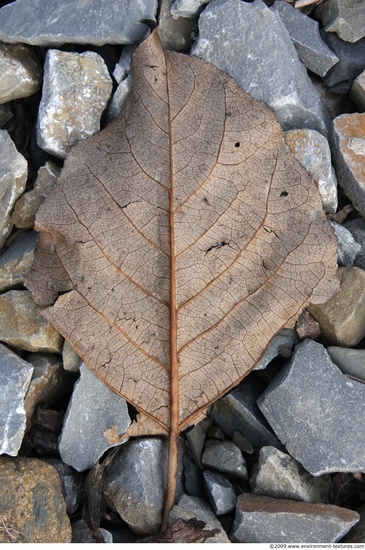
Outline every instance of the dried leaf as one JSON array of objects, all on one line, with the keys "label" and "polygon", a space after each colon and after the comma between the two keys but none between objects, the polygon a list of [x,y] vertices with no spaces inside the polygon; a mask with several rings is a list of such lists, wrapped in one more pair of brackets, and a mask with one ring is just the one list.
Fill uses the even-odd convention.
[{"label": "dried leaf", "polygon": [[260,359],[274,335],[285,326],[291,326],[307,302],[324,302],[336,289],[337,244],[334,233],[325,217],[315,183],[284,145],[281,129],[269,107],[247,95],[228,75],[198,58],[162,50],[156,30],[136,51],[131,65],[134,85],[119,118],[99,133],[75,146],[69,153],[59,181],[37,214],[36,227],[40,233],[36,259],[27,283],[37,303],[48,307],[42,312],[100,378],[140,411],[126,435],[170,434],[170,462],[167,511],[172,504],[177,463],[178,432],[203,419],[206,408],[241,381]]}]

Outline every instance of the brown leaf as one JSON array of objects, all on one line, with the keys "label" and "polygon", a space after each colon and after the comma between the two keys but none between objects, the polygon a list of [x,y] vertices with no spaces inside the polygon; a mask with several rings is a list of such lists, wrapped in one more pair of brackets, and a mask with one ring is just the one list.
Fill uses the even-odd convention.
[{"label": "brown leaf", "polygon": [[200,59],[173,52],[163,52],[156,31],[136,50],[132,64],[133,88],[118,119],[101,132],[75,146],[68,155],[60,179],[37,214],[36,227],[40,234],[36,260],[27,282],[36,302],[47,307],[43,313],[101,379],[138,409],[139,415],[126,434],[170,434],[169,491],[172,495],[177,462],[177,441],[179,432],[204,418],[206,408],[237,384],[251,371],[276,333],[285,326],[291,326],[307,302],[324,302],[338,286],[336,275],[337,247],[335,234],[323,214],[321,200],[313,180],[285,147],[280,127],[269,107],[247,95],[228,75]]},{"label": "brown leaf", "polygon": [[172,523],[165,532],[148,537],[142,538],[137,542],[142,543],[204,543],[221,531],[218,529],[205,529],[206,525],[204,522],[193,518],[189,520],[184,520],[180,518]]}]

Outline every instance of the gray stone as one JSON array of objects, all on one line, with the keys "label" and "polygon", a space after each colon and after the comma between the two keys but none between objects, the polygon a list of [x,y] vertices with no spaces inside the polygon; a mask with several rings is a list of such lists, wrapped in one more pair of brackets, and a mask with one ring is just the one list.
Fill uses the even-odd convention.
[{"label": "gray stone", "polygon": [[338,57],[328,47],[323,41],[320,35],[318,22],[312,19],[292,6],[286,1],[280,0],[276,0],[271,9],[277,12],[280,16],[286,27],[298,53],[299,57],[307,69],[320,76],[324,76],[332,66],[338,62]]},{"label": "gray stone", "polygon": [[233,434],[232,438],[233,442],[237,445],[240,450],[248,454],[252,454],[254,453],[254,449],[251,443],[246,437],[242,436],[239,432],[233,430]]},{"label": "gray stone", "polygon": [[335,222],[330,222],[335,231],[337,237],[338,243],[338,265],[343,266],[351,266],[353,263],[357,254],[361,251],[361,245],[356,242],[350,231],[343,226]]},{"label": "gray stone", "polygon": [[110,443],[104,433],[115,425],[120,437],[124,434],[130,424],[127,405],[124,399],[110,389],[103,381],[99,379],[93,371],[83,363],[80,368],[80,378],[75,385],[71,400],[65,415],[64,423],[59,442],[59,452],[63,461],[79,471],[83,471],[91,467],[102,455],[108,449],[122,443]]},{"label": "gray stone", "polygon": [[12,229],[12,224],[9,220],[16,201],[25,189],[28,172],[28,167],[27,162],[23,156],[18,152],[14,144],[7,131],[0,129],[0,249],[3,247]]},{"label": "gray stone", "polygon": [[51,154],[63,159],[72,145],[100,130],[100,119],[103,112],[106,107],[112,91],[112,81],[102,57],[93,52],[87,52],[80,54],[55,50],[48,50],[45,63],[42,96],[38,114],[37,127],[37,142],[42,149]]},{"label": "gray stone", "polygon": [[[72,523],[72,543],[83,543],[87,544],[100,542],[93,534],[90,530],[86,523],[82,519]],[[98,532],[102,535],[104,543],[113,543],[113,537],[111,533],[107,530],[102,528],[98,528]]]},{"label": "gray stone", "polygon": [[282,357],[287,358],[291,357],[294,346],[298,338],[297,332],[293,329],[284,328],[274,337],[267,350],[262,357],[255,366],[254,370],[261,370],[265,369],[272,360],[278,357]]},{"label": "gray stone", "polygon": [[359,543],[364,543],[365,539],[365,503],[355,510],[360,516],[360,520],[346,535],[341,541],[341,543],[352,543],[350,544]]},{"label": "gray stone", "polygon": [[240,450],[233,441],[215,441],[211,440],[207,442],[205,450],[202,457],[202,465],[205,467],[212,468],[224,474],[235,476],[246,480],[248,477],[246,460],[244,459]]},{"label": "gray stone", "polygon": [[365,217],[365,172],[364,168],[365,162],[365,113],[352,113],[338,116],[334,121],[334,129],[335,147],[336,153],[334,157],[337,176],[340,185],[355,207]]},{"label": "gray stone", "polygon": [[128,77],[121,81],[117,88],[113,96],[108,109],[107,116],[107,122],[109,123],[117,117],[120,113],[124,104],[125,100],[132,88],[132,76],[128,74]]},{"label": "gray stone", "polygon": [[327,351],[333,361],[343,373],[365,382],[365,350],[361,349],[352,349],[333,346],[329,346]]},{"label": "gray stone", "polygon": [[4,128],[8,121],[11,120],[12,116],[13,116],[10,105],[8,104],[0,104],[0,129]]},{"label": "gray stone", "polygon": [[212,423],[209,419],[205,418],[200,422],[186,432],[186,437],[189,443],[190,452],[192,457],[194,461],[197,466],[201,467],[201,458],[204,446],[206,435]]},{"label": "gray stone", "polygon": [[321,133],[308,129],[299,129],[285,132],[284,135],[285,142],[291,151],[308,172],[318,183],[318,187],[322,198],[324,210],[331,213],[336,212],[338,204],[337,191],[337,181],[335,173],[331,163],[331,154],[329,145],[327,140]]},{"label": "gray stone", "polygon": [[20,44],[0,44],[0,72],[1,76],[0,87],[0,103],[3,104],[10,101],[30,96],[37,92],[41,85],[41,67],[39,62],[30,47]]},{"label": "gray stone", "polygon": [[360,73],[354,81],[351,89],[350,96],[357,106],[360,111],[361,112],[365,111],[365,70],[361,73]]},{"label": "gray stone", "polygon": [[15,347],[29,351],[40,352],[60,353],[62,348],[63,340],[61,336],[45,318],[41,314],[42,309],[35,303],[29,291],[23,291],[12,290],[0,295],[0,341]]},{"label": "gray stone", "polygon": [[319,94],[311,82],[291,40],[288,32],[279,15],[270,9],[260,0],[249,3],[238,0],[212,0],[201,14],[199,21],[199,36],[193,48],[192,53],[212,63],[232,76],[245,91],[255,98],[263,101],[271,107],[285,130],[301,127],[315,129],[326,135],[329,122],[329,118],[324,108]]},{"label": "gray stone", "polygon": [[273,447],[263,447],[260,451],[258,464],[252,473],[250,480],[250,487],[253,493],[268,496],[275,498],[297,500],[315,503],[328,503],[328,493],[331,483],[331,476],[327,475],[315,477],[310,474],[293,458],[289,455]]},{"label": "gray stone", "polygon": [[343,40],[351,43],[356,42],[365,36],[365,13],[363,0],[327,0],[317,7],[315,11],[315,16],[320,19],[325,27],[325,31],[330,32],[336,32],[339,37]]},{"label": "gray stone", "polygon": [[171,6],[170,12],[173,18],[177,18],[181,17],[186,18],[195,17],[199,14],[200,9],[210,2],[210,0],[174,0]]},{"label": "gray stone", "polygon": [[304,340],[297,348],[292,359],[273,380],[258,402],[260,408],[270,423],[279,438],[293,457],[302,464],[307,471],[316,476],[333,472],[350,472],[365,471],[365,425],[361,420],[365,413],[365,386],[344,376],[332,362],[328,354],[322,345],[311,340]]},{"label": "gray stone", "polygon": [[45,461],[55,467],[60,477],[63,495],[67,508],[67,514],[70,515],[74,514],[79,507],[81,502],[83,490],[83,476],[72,468],[60,460],[55,458],[46,458]]},{"label": "gray stone", "polygon": [[148,26],[141,21],[146,20],[155,21],[157,6],[157,0],[114,0],[99,0],[95,2],[68,0],[18,0],[13,3],[5,6],[0,11],[0,41],[15,43],[19,42],[41,46],[59,46],[65,43],[102,45],[107,44],[128,44],[141,41],[148,31]]},{"label": "gray stone", "polygon": [[34,227],[35,217],[39,207],[44,201],[55,184],[60,174],[60,168],[52,162],[48,161],[38,171],[37,178],[33,189],[23,194],[17,201],[10,221],[17,227],[22,229],[26,228],[30,229]]},{"label": "gray stone", "polygon": [[339,541],[359,519],[359,515],[354,511],[332,505],[305,503],[289,500],[271,498],[243,492],[238,498],[235,518],[231,530],[230,537],[232,542],[261,543],[285,543],[289,541],[295,543],[331,543]]},{"label": "gray stone", "polygon": [[32,379],[26,396],[24,404],[26,415],[26,430],[29,430],[32,424],[33,417],[36,412],[38,406],[40,405],[44,408],[49,408],[66,393],[73,389],[74,378],[63,369],[61,358],[58,356],[50,354],[34,354],[26,355],[26,359],[34,368]]},{"label": "gray stone", "polygon": [[174,19],[171,14],[170,10],[173,0],[162,0],[159,15],[159,23],[158,27],[159,31],[159,35],[163,48],[168,50],[179,51],[183,50],[188,51],[191,47],[194,34],[196,20],[189,18],[178,17],[178,19]]},{"label": "gray stone", "polygon": [[349,222],[345,222],[344,225],[351,233],[358,244],[360,244],[361,248],[354,260],[353,265],[361,268],[365,270],[365,218],[358,218]]},{"label": "gray stone", "polygon": [[328,300],[322,304],[309,304],[307,308],[309,312],[320,325],[322,335],[328,345],[332,345],[352,347],[356,346],[365,336],[365,271],[356,267],[342,267],[338,269],[338,273],[340,280],[340,289]]},{"label": "gray stone", "polygon": [[203,496],[202,482],[201,475],[201,470],[190,457],[186,452],[183,457],[184,488],[187,494],[192,496],[201,497]]},{"label": "gray stone", "polygon": [[[118,452],[107,472],[104,484],[104,494],[109,505],[118,512],[121,517],[133,531],[139,534],[152,534],[159,531],[166,487],[168,454],[168,440],[158,437],[145,437],[129,440]],[[177,499],[181,498],[182,490],[182,468],[179,469]],[[182,455],[180,451],[180,465],[182,465]]]},{"label": "gray stone", "polygon": [[37,242],[37,233],[34,231],[29,231],[19,235],[3,253],[0,257],[0,291],[3,292],[17,287],[24,284],[25,278],[29,271],[34,259],[34,255]]},{"label": "gray stone", "polygon": [[218,529],[218,533],[206,540],[207,543],[231,543],[221,525],[221,524],[214,514],[206,501],[200,498],[186,495],[183,495],[178,502],[172,509],[169,516],[169,525],[180,518],[186,521],[192,519],[196,519],[205,523],[204,529],[209,530]]},{"label": "gray stone", "polygon": [[130,73],[131,58],[137,46],[135,44],[130,46],[124,46],[120,58],[118,62],[115,66],[113,73],[113,77],[119,85]]},{"label": "gray stone", "polygon": [[218,425],[222,428],[225,433],[232,437],[234,431],[239,432],[242,436],[247,437],[257,451],[263,446],[270,445],[281,448],[283,447],[272,431],[268,423],[260,411],[256,403],[257,399],[265,389],[265,386],[255,373],[251,373],[241,384],[215,403],[210,410],[209,415],[214,421]]},{"label": "gray stone", "polygon": [[63,366],[65,370],[74,373],[80,373],[80,367],[82,363],[82,359],[67,340],[65,340],[62,350],[62,356]]},{"label": "gray stone", "polygon": [[339,59],[338,63],[330,69],[323,79],[327,87],[334,93],[345,94],[350,91],[353,81],[365,68],[365,40],[364,38],[353,44],[340,39],[336,33],[327,33],[321,30],[321,35],[323,39],[332,51],[336,54]]},{"label": "gray stone", "polygon": [[235,509],[237,498],[234,489],[232,485],[225,476],[219,473],[206,470],[207,471],[203,471],[203,476],[205,488],[208,500],[214,512],[218,516],[231,512]]},{"label": "gray stone", "polygon": [[26,420],[24,405],[24,398],[30,383],[33,371],[33,366],[8,349],[5,345],[0,344],[1,381],[0,402],[0,455],[5,453],[11,456],[17,456],[19,450],[21,446],[23,438],[25,432]]}]

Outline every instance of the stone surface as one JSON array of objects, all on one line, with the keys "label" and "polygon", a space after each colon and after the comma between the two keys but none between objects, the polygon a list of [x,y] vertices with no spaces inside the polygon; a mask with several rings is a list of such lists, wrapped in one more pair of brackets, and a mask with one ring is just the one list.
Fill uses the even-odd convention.
[{"label": "stone surface", "polygon": [[335,173],[331,163],[331,153],[327,139],[321,134],[316,131],[308,129],[301,129],[284,132],[284,138],[286,144],[294,155],[318,183],[318,187],[321,195],[325,211],[332,213],[336,212],[338,203],[337,194],[337,182]]},{"label": "stone surface", "polygon": [[1,523],[0,534],[0,542],[7,543],[71,543],[71,527],[62,493],[60,480],[56,468],[42,461],[32,458],[21,458],[11,459],[7,457],[0,457],[0,483],[1,487],[0,512]]},{"label": "stone surface", "polygon": [[12,227],[10,220],[11,214],[17,199],[23,192],[25,188],[28,172],[28,167],[27,162],[23,156],[18,152],[11,138],[6,130],[0,130],[0,250],[4,245],[6,240],[10,234]]},{"label": "stone surface", "polygon": [[361,251],[361,245],[356,242],[350,231],[343,226],[335,222],[330,222],[335,231],[338,241],[338,265],[343,266],[351,266],[353,263],[357,254]]},{"label": "stone surface", "polygon": [[336,161],[336,171],[339,183],[357,210],[365,217],[365,113],[343,114],[334,120],[334,133],[336,153],[335,157]]},{"label": "stone surface", "polygon": [[339,59],[338,63],[331,68],[323,78],[326,85],[333,93],[345,94],[349,92],[354,80],[365,68],[365,40],[364,38],[353,44],[345,41],[339,38],[336,33],[331,32],[327,33],[321,30],[321,35],[324,40],[330,49],[336,54]]},{"label": "stone surface", "polygon": [[291,357],[294,346],[298,338],[297,332],[293,329],[284,328],[274,337],[269,346],[267,350],[262,357],[255,366],[254,370],[261,370],[265,369],[272,360],[278,357],[282,357],[286,358]]},{"label": "stone surface", "polygon": [[136,49],[136,45],[129,46],[124,46],[119,60],[116,64],[113,72],[113,76],[117,83],[119,84],[126,79],[130,72],[131,59],[133,54]]},{"label": "stone surface", "polygon": [[148,31],[148,27],[140,21],[147,20],[155,21],[157,6],[157,0],[115,0],[100,0],[93,2],[78,0],[64,0],[60,2],[56,0],[18,0],[14,3],[4,6],[0,11],[0,41],[15,43],[19,42],[41,46],[59,46],[65,43],[102,45],[107,44],[128,44],[141,41]]},{"label": "stone surface", "polygon": [[193,17],[197,16],[201,8],[202,8],[211,1],[209,0],[174,0],[171,6],[170,12],[173,18],[177,18],[182,17],[186,18]]},{"label": "stone surface", "polygon": [[11,119],[13,115],[11,109],[10,104],[0,104],[0,128],[3,129],[7,123]]},{"label": "stone surface", "polygon": [[26,423],[26,417],[24,405],[24,399],[32,377],[33,370],[33,366],[19,357],[5,346],[1,344],[0,345],[1,381],[0,400],[0,455],[5,453],[11,456],[16,456],[21,446],[25,431]]},{"label": "stone surface", "polygon": [[268,496],[275,498],[297,500],[315,503],[328,503],[328,493],[331,483],[331,477],[327,475],[315,477],[310,474],[293,458],[289,455],[273,447],[264,447],[260,450],[258,463],[252,474],[250,480],[250,487],[253,493]]},{"label": "stone surface", "polygon": [[75,373],[80,373],[80,367],[82,363],[82,359],[81,358],[67,340],[65,340],[63,345],[62,354],[63,368],[67,371]]},{"label": "stone surface", "polygon": [[63,340],[60,335],[45,318],[41,317],[41,309],[33,300],[29,291],[23,291],[12,290],[0,295],[0,341],[15,347],[29,351],[38,351],[54,353],[60,352],[62,348]]},{"label": "stone surface", "polygon": [[132,88],[132,77],[130,74],[128,77],[121,81],[116,90],[112,98],[108,109],[107,116],[107,121],[108,123],[115,119],[120,113],[122,109],[125,100]]},{"label": "stone surface", "polygon": [[310,313],[320,325],[322,334],[328,344],[340,346],[353,347],[357,345],[365,336],[365,271],[357,267],[339,268],[339,273],[341,286],[339,291],[325,303],[316,305],[310,304],[307,308]]},{"label": "stone surface", "polygon": [[231,543],[221,525],[221,524],[214,514],[206,501],[200,498],[186,495],[183,495],[175,506],[171,510],[169,518],[169,524],[180,518],[186,521],[195,518],[199,521],[202,521],[206,524],[204,529],[209,530],[218,529],[218,533],[206,540],[207,543]]},{"label": "stone surface", "polygon": [[56,469],[59,475],[61,482],[63,496],[67,507],[67,514],[70,515],[74,514],[80,505],[83,493],[83,476],[77,472],[72,468],[64,463],[60,460],[55,458],[48,458],[44,460]]},{"label": "stone surface", "polygon": [[34,255],[37,242],[37,235],[35,231],[31,231],[20,234],[4,252],[0,257],[0,291],[3,292],[24,284],[24,280],[29,271],[34,259]]},{"label": "stone surface", "polygon": [[93,52],[87,52],[80,54],[55,50],[48,50],[45,63],[42,96],[38,114],[37,129],[37,143],[45,151],[63,160],[71,146],[100,130],[100,118],[111,95],[112,83],[108,70],[101,56]]},{"label": "stone surface", "polygon": [[244,90],[254,97],[267,103],[273,110],[285,130],[304,127],[314,129],[326,134],[329,120],[321,101],[320,95],[312,84],[291,40],[288,32],[279,15],[266,6],[261,0],[255,0],[249,3],[238,0],[212,0],[199,17],[199,36],[191,53],[212,63],[232,76]]},{"label": "stone surface", "polygon": [[41,83],[41,67],[39,62],[30,47],[20,44],[0,44],[0,73],[2,77],[0,83],[0,105],[10,101],[30,96],[39,90]]},{"label": "stone surface", "polygon": [[[167,468],[168,440],[158,437],[143,437],[129,440],[118,452],[107,472],[104,485],[104,494],[110,506],[117,511],[121,517],[133,531],[139,534],[152,534],[159,531],[161,520],[161,516],[166,486]],[[180,469],[178,484],[177,499],[181,497],[181,480],[182,469]],[[182,453],[180,452],[180,464],[182,464]]]},{"label": "stone surface", "polygon": [[247,437],[255,449],[259,450],[262,446],[269,445],[282,448],[282,445],[272,431],[269,425],[257,406],[256,401],[264,390],[265,386],[255,373],[251,373],[234,389],[214,404],[209,411],[209,415],[214,421],[218,425],[231,437],[235,431],[239,432],[242,436]]},{"label": "stone surface", "polygon": [[[100,541],[96,537],[95,538],[86,523],[82,520],[78,520],[72,524],[72,543],[85,543],[83,544],[99,543]],[[105,529],[99,527],[98,531],[103,537],[105,543],[113,543],[113,537],[111,533]]]},{"label": "stone surface", "polygon": [[72,376],[63,369],[61,358],[58,356],[50,354],[34,354],[26,355],[26,359],[34,368],[32,379],[25,398],[24,406],[27,420],[26,425],[27,430],[31,427],[33,418],[38,406],[42,404],[42,408],[48,408],[52,405],[67,392],[71,390],[74,382],[74,377]]},{"label": "stone surface", "polygon": [[350,231],[354,238],[357,243],[361,245],[360,251],[356,256],[353,265],[365,269],[365,218],[358,218],[345,223],[344,222],[344,226]]},{"label": "stone surface", "polygon": [[365,382],[365,349],[352,349],[333,346],[329,346],[327,351],[333,362],[345,374]]},{"label": "stone surface", "polygon": [[345,41],[353,43],[365,36],[365,14],[364,5],[362,0],[328,0],[318,6],[315,11],[315,16],[320,19],[325,27],[325,31],[330,32],[336,32],[339,37]]},{"label": "stone surface", "polygon": [[201,467],[201,458],[204,446],[206,435],[212,423],[207,417],[186,432],[186,437],[189,443],[190,453],[194,461],[197,466]]},{"label": "stone surface", "polygon": [[202,457],[202,465],[208,468],[212,468],[224,474],[230,475],[245,479],[248,478],[246,461],[244,459],[240,450],[233,441],[217,441],[211,440],[206,443],[205,450]]},{"label": "stone surface", "polygon": [[182,51],[187,52],[190,48],[192,44],[194,34],[196,33],[195,19],[179,17],[178,19],[173,18],[170,11],[173,0],[162,0],[159,15],[159,23],[158,27],[160,40],[164,49],[176,51]]},{"label": "stone surface", "polygon": [[355,102],[360,112],[365,112],[365,70],[361,73],[360,73],[353,83],[350,94],[351,99]]},{"label": "stone surface", "polygon": [[230,537],[233,542],[271,543],[273,540],[277,543],[285,543],[289,541],[295,543],[331,543],[339,541],[359,519],[359,515],[354,511],[332,505],[305,503],[290,500],[278,499],[255,495],[248,493],[243,493],[238,498],[235,518],[232,527]]},{"label": "stone surface", "polygon": [[276,0],[271,8],[279,14],[295,46],[302,63],[311,71],[320,76],[324,76],[332,66],[338,62],[338,57],[328,47],[323,41],[320,35],[318,22],[312,19],[285,1],[280,0]]},{"label": "stone surface", "polygon": [[114,392],[83,363],[80,368],[80,378],[75,385],[74,390],[65,417],[62,431],[59,442],[59,452],[63,461],[79,471],[83,471],[91,467],[102,455],[106,450],[121,443],[110,443],[104,433],[115,425],[120,437],[124,434],[130,423],[126,401]]},{"label": "stone surface", "polygon": [[23,194],[17,201],[10,221],[18,228],[27,228],[31,229],[34,227],[35,217],[39,207],[44,201],[53,187],[60,173],[60,168],[51,162],[47,161],[45,165],[38,170],[37,178],[34,187],[34,189]]},{"label": "stone surface", "polygon": [[352,543],[350,544],[359,543],[364,543],[365,539],[365,504],[362,504],[356,511],[360,516],[360,520],[346,535],[340,543]]},{"label": "stone surface", "polygon": [[322,345],[311,340],[305,340],[297,347],[292,359],[278,374],[258,401],[259,407],[288,451],[307,471],[316,476],[333,472],[350,472],[365,471],[365,426],[361,419],[365,413],[365,385],[349,379],[334,365],[325,349]]},{"label": "stone surface", "polygon": [[206,470],[203,473],[204,485],[208,500],[214,512],[218,516],[231,512],[235,509],[237,498],[234,489],[232,485],[225,476],[219,473]]}]

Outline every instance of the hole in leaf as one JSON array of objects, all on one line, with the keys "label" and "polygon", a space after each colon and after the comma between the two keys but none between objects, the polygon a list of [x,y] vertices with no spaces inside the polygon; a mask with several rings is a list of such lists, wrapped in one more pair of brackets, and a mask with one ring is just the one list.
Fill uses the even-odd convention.
[{"label": "hole in leaf", "polygon": [[221,248],[229,245],[229,242],[227,242],[223,240],[217,244],[211,246],[207,249],[205,254],[209,253],[212,249]]},{"label": "hole in leaf", "polygon": [[287,197],[289,193],[288,192],[284,190],[284,192],[283,190],[280,194],[280,197]]},{"label": "hole in leaf", "polygon": [[236,142],[235,145],[236,148],[239,148],[240,146],[240,142]]}]

